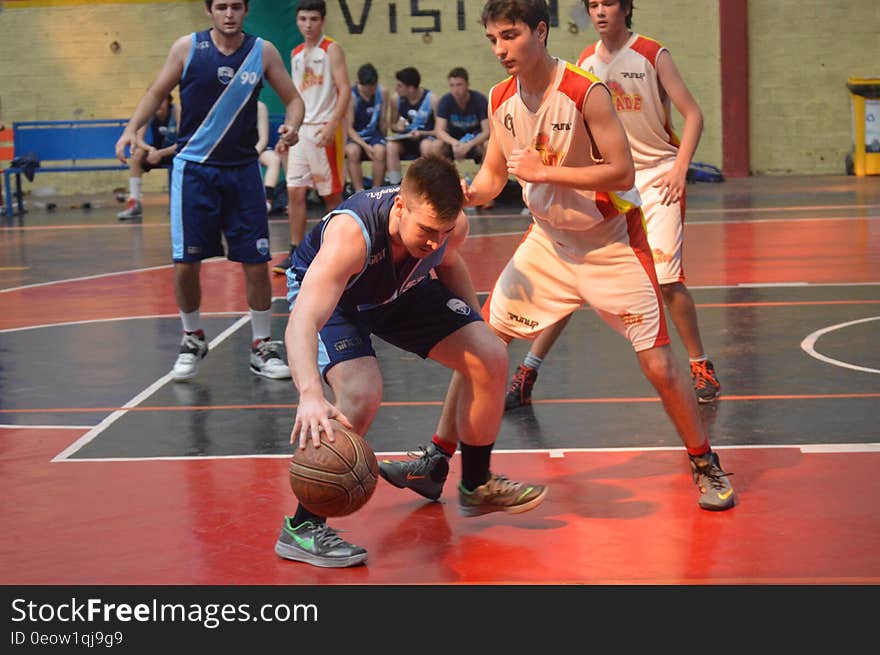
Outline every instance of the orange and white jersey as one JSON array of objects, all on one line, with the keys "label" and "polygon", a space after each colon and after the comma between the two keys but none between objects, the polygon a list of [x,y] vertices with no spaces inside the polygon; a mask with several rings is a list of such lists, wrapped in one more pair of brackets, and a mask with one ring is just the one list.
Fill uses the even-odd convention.
[{"label": "orange and white jersey", "polygon": [[[493,133],[506,159],[518,148],[532,147],[541,153],[545,165],[582,167],[601,163],[601,156],[589,135],[583,116],[584,103],[592,88],[603,83],[599,79],[563,60],[557,60],[557,69],[554,81],[537,111],[533,112],[523,103],[516,80],[511,77],[495,85],[490,92],[490,110]],[[523,200],[535,219],[546,222],[553,228],[565,230],[586,230],[620,214],[624,214],[641,203],[635,187],[624,193],[595,191],[545,183],[532,183],[518,180],[523,189]]]},{"label": "orange and white jersey", "polygon": [[295,86],[303,99],[305,107],[304,124],[322,124],[330,121],[337,99],[337,89],[332,73],[332,67],[328,49],[335,41],[329,37],[323,36],[317,45],[307,49],[305,43],[300,44],[291,51],[291,76]]},{"label": "orange and white jersey", "polygon": [[652,167],[667,159],[674,159],[678,151],[679,139],[672,129],[669,96],[661,93],[656,67],[657,58],[666,48],[657,41],[634,33],[623,47],[607,63],[600,56],[605,47],[600,40],[584,49],[578,60],[578,66],[602,79],[612,93],[616,109],[627,133],[636,170]]}]

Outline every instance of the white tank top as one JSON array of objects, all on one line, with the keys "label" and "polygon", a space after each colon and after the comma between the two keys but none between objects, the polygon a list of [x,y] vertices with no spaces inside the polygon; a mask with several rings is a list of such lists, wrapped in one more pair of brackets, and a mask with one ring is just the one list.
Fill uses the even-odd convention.
[{"label": "white tank top", "polygon": [[607,63],[598,56],[600,48],[607,55],[604,45],[599,41],[587,47],[580,55],[577,65],[603,80],[613,94],[614,103],[628,137],[636,170],[653,167],[668,159],[674,159],[678,152],[679,139],[672,129],[669,97],[664,93],[662,98],[656,67],[657,58],[666,48],[657,41],[634,33],[624,46]]},{"label": "white tank top", "polygon": [[[584,166],[597,164],[600,160],[586,127],[583,115],[583,107],[591,87],[602,84],[598,78],[563,60],[557,60],[557,70],[551,89],[536,112],[531,112],[521,99],[517,81],[511,77],[493,86],[490,92],[490,110],[493,133],[507,159],[515,148],[533,147],[541,153],[545,165],[560,166]],[[585,230],[640,205],[639,195],[635,187],[626,192],[597,192],[554,184],[528,183],[518,179],[523,189],[523,200],[537,221],[544,221],[556,229]]]},{"label": "white tank top", "polygon": [[307,50],[305,43],[300,44],[291,51],[291,76],[297,90],[303,98],[305,109],[303,124],[322,124],[330,121],[337,98],[337,91],[332,72],[332,67],[328,50],[334,39],[323,35],[318,44]]}]

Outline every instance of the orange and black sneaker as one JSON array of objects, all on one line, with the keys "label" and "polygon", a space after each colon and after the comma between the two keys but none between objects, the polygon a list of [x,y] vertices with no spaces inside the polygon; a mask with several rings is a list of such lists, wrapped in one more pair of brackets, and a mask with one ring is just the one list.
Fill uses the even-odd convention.
[{"label": "orange and black sneaker", "polygon": [[410,459],[401,461],[383,460],[379,461],[379,473],[387,481],[394,486],[400,488],[408,488],[431,500],[438,500],[440,496],[449,471],[448,456],[438,449],[434,443],[430,443],[427,447],[419,446],[420,454],[412,452],[408,453]]},{"label": "orange and black sneaker", "polygon": [[520,364],[511,379],[505,398],[505,411],[531,404],[531,396],[533,387],[537,378],[537,370],[525,366]]},{"label": "orange and black sneaker", "polygon": [[728,474],[721,469],[718,455],[712,450],[701,456],[689,456],[693,479],[700,491],[699,506],[703,509],[714,511],[727,510],[735,505],[736,499],[734,491],[728,480]]},{"label": "orange and black sneaker", "polygon": [[707,359],[702,361],[690,362],[690,366],[693,386],[699,403],[709,403],[714,401],[718,397],[721,386],[716,375],[714,367],[711,361]]}]

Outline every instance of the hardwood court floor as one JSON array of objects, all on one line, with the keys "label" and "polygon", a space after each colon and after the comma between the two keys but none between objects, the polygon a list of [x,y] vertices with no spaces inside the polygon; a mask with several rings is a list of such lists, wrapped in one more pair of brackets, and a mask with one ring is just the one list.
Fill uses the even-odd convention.
[{"label": "hardwood court floor", "polygon": [[[330,523],[371,553],[367,566],[329,571],[279,559],[272,550],[283,516],[296,506],[287,483],[288,438],[297,399],[291,383],[258,379],[247,371],[248,328],[241,270],[220,258],[203,264],[204,314],[212,350],[192,384],[173,384],[167,376],[179,341],[179,321],[173,299],[165,199],[150,198],[142,222],[118,223],[117,208],[34,210],[0,228],[0,474],[4,498],[0,517],[8,532],[0,547],[0,581],[4,584],[641,584],[880,584],[880,521],[873,502],[880,496],[880,411],[880,178],[831,177],[755,177],[689,186],[684,260],[705,343],[721,376],[723,398],[700,411],[741,502],[724,514],[699,510],[684,451],[626,343],[587,310],[579,311],[541,369],[534,405],[505,415],[492,466],[512,477],[550,484],[548,499],[536,511],[516,516],[459,517],[456,506],[457,455],[440,504],[379,482],[374,498],[361,512]],[[432,435],[449,375],[445,369],[376,342],[385,379],[384,403],[368,436],[380,457],[400,457]],[[478,290],[485,294],[529,223],[518,205],[473,214],[466,254]],[[287,318],[283,278],[274,277],[274,333],[280,336]],[[272,242],[280,255],[285,243],[285,220],[272,220]],[[511,346],[511,370],[528,347],[518,341]],[[682,363],[684,352],[670,327]]]}]

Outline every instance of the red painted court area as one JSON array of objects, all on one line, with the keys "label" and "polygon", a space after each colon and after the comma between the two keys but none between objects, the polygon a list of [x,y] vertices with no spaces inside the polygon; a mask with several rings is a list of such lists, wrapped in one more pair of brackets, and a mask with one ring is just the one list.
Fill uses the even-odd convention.
[{"label": "red painted court area", "polygon": [[[5,585],[154,584],[206,585],[591,584],[712,585],[745,584],[880,585],[880,521],[874,500],[879,496],[880,311],[880,181],[852,178],[749,180],[689,188],[684,262],[707,342],[722,375],[722,400],[705,414],[713,442],[739,496],[738,507],[720,514],[699,510],[685,454],[622,341],[583,311],[560,342],[558,359],[546,363],[533,413],[506,417],[492,465],[513,478],[550,484],[548,499],[529,514],[461,518],[455,495],[459,460],[456,455],[440,504],[380,482],[365,509],[330,524],[370,552],[367,566],[329,571],[280,559],[272,552],[283,515],[295,507],[287,479],[288,435],[297,398],[290,382],[271,385],[252,380],[237,349],[218,346],[205,361],[204,376],[187,386],[165,380],[179,337],[168,259],[165,206],[156,202],[140,225],[117,225],[111,211],[93,213],[85,223],[79,214],[28,215],[23,226],[0,227],[0,475],[4,493],[0,518],[8,533],[0,546],[0,579]],[[426,364],[384,350],[385,402],[369,437],[380,456],[397,457],[429,438],[448,379]],[[529,223],[518,208],[500,208],[474,216],[466,256],[478,291],[487,292]],[[246,313],[241,269],[221,259],[203,264],[204,314],[213,316],[215,335]],[[800,347],[805,335],[826,330],[814,343],[819,360]],[[52,248],[54,226],[64,229],[64,255]],[[271,242],[283,244],[285,223],[275,221]],[[275,329],[286,322],[283,300],[277,301]],[[275,296],[286,295],[283,278],[273,278]],[[525,346],[512,347],[511,366],[516,366]]]}]

